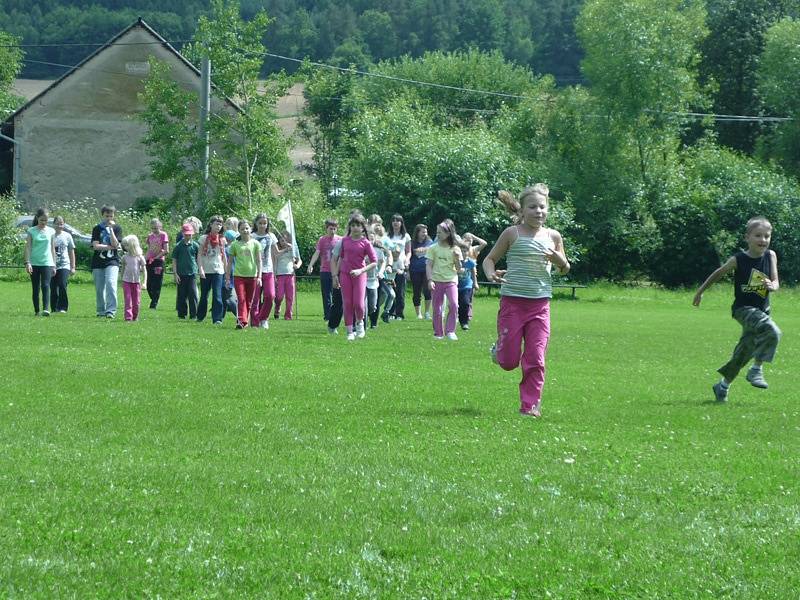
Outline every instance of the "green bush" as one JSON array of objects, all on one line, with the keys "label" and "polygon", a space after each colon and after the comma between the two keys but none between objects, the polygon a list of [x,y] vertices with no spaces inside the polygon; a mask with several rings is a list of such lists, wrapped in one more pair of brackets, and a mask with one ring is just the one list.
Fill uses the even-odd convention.
[{"label": "green bush", "polygon": [[19,229],[15,225],[15,221],[17,214],[15,197],[10,194],[8,195],[0,195],[0,264],[21,264],[23,259],[20,249]]}]

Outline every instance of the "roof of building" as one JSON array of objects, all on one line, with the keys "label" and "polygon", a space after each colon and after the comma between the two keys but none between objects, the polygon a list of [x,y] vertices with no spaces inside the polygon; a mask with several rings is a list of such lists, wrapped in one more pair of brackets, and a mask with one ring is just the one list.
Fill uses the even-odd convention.
[{"label": "roof of building", "polygon": [[[129,32],[137,27],[143,29],[196,75],[201,76],[201,71],[185,57],[140,17],[136,21],[113,37],[64,74],[38,93],[6,118],[3,122],[11,122],[32,105],[80,69],[87,63],[111,46]],[[242,111],[241,107],[228,97],[223,96],[224,100],[237,111]]]}]

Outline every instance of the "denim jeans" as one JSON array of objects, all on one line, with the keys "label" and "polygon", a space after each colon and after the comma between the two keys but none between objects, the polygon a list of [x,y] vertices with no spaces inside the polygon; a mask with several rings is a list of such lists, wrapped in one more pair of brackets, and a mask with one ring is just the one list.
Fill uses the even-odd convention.
[{"label": "denim jeans", "polygon": [[43,310],[50,311],[50,284],[54,268],[49,266],[39,266],[33,265],[30,276],[32,284],[32,297],[34,310],[37,315],[40,311],[40,303],[39,299],[40,289],[43,306]]},{"label": "denim jeans", "polygon": [[211,311],[212,322],[217,322],[222,321],[225,313],[225,305],[223,304],[222,291],[224,280],[224,275],[217,273],[206,273],[205,278],[200,278],[200,299],[197,308],[197,321],[203,321],[208,311],[208,297],[210,292],[212,296]]},{"label": "denim jeans", "polygon": [[119,269],[118,265],[112,265],[102,269],[93,269],[92,271],[96,292],[96,312],[97,316],[115,316],[117,308],[117,284]]}]

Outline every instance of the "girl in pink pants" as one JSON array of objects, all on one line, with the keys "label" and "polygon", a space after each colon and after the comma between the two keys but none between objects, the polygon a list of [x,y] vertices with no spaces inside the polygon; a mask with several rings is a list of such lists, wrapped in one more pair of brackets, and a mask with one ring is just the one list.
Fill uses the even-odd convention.
[{"label": "girl in pink pants", "polygon": [[294,256],[294,249],[292,234],[288,231],[283,233],[278,245],[277,258],[275,263],[276,285],[276,291],[274,309],[274,318],[278,319],[281,306],[285,298],[284,320],[293,320],[293,307],[296,293],[295,276],[295,271],[302,266],[302,261],[299,256]]},{"label": "girl in pink pants", "polygon": [[366,222],[363,216],[358,213],[350,217],[346,236],[342,238],[338,256],[335,248],[331,265],[334,288],[341,288],[343,311],[347,333],[347,341],[365,337],[364,323],[366,286],[366,271],[374,269],[377,263],[377,257],[372,245],[365,235],[366,229]]},{"label": "girl in pink pants", "polygon": [[[455,243],[456,236],[455,227],[449,219],[437,225],[437,243],[429,248],[426,255],[426,272],[429,287],[432,293],[432,315],[434,338],[439,341],[445,337],[454,341],[458,339],[455,332],[458,303],[457,295],[458,273],[463,270],[461,249]],[[445,296],[448,301],[448,310],[447,319],[444,329],[442,325],[443,315],[443,304]]]},{"label": "girl in pink pants", "polygon": [[[552,296],[551,268],[554,264],[562,274],[568,272],[570,265],[565,255],[562,237],[558,231],[543,227],[549,208],[549,188],[544,184],[538,184],[523,190],[518,199],[504,191],[499,193],[499,198],[513,216],[517,224],[504,230],[483,263],[484,272],[489,280],[501,283],[501,300],[497,323],[498,339],[491,349],[493,360],[505,370],[513,370],[521,365],[522,379],[519,385],[521,414],[537,417],[541,416],[540,406],[541,394],[544,383],[545,358],[550,332],[550,317],[549,300]],[[505,256],[507,270],[497,270],[495,264]]]},{"label": "girl in pink pants", "polygon": [[[124,321],[138,321],[142,285],[147,286],[147,276],[146,263],[138,237],[134,235],[124,237],[121,243],[126,253],[122,259],[122,275],[124,299]],[[143,283],[139,280],[143,278]]]},{"label": "girl in pink pants", "polygon": [[259,326],[265,329],[269,329],[269,318],[272,311],[275,294],[274,266],[277,256],[277,249],[278,241],[276,236],[271,230],[270,220],[265,213],[259,213],[254,220],[251,237],[260,243],[262,251],[261,262],[262,268],[260,285],[256,290],[251,311],[251,319],[254,327]]}]

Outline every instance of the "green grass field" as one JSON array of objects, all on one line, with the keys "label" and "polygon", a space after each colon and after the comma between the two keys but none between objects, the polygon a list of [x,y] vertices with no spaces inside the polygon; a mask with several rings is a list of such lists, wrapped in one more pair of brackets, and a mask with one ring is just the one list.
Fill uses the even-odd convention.
[{"label": "green grass field", "polygon": [[0,349],[4,371],[0,392],[0,598],[791,598],[800,590],[800,396],[797,379],[800,292],[782,291],[773,297],[774,317],[785,333],[776,362],[765,370],[771,389],[762,392],[737,379],[726,405],[711,402],[716,368],[727,360],[740,331],[729,315],[730,284],[712,289],[699,310],[691,307],[691,293],[598,286],[579,291],[578,300],[556,299],[541,420],[518,415],[517,372],[505,373],[489,361],[498,297],[476,299],[474,327],[457,342],[434,342],[429,323],[413,320],[382,325],[360,342],[325,334],[317,293],[301,293],[298,321],[274,323],[268,332],[178,321],[172,309],[175,288],[167,288],[161,308],[133,324],[94,318],[92,285],[72,285],[70,314],[33,319],[28,283],[0,283]]}]

